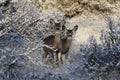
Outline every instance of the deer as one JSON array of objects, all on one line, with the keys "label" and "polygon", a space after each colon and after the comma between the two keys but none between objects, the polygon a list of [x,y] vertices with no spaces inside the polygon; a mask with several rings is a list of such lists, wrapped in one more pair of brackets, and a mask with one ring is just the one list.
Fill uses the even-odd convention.
[{"label": "deer", "polygon": [[58,52],[60,52],[62,48],[61,43],[61,39],[63,32],[64,34],[65,26],[65,22],[63,19],[61,22],[57,23],[54,23],[56,22],[52,19],[50,19],[50,24],[53,29],[54,33],[54,35],[51,35],[43,39],[43,43],[46,45],[51,46],[49,47],[53,47],[55,48],[51,49],[45,46],[43,48],[44,51],[43,58],[47,60],[44,61],[47,62],[48,58],[48,56],[51,52],[52,54],[52,59],[53,57],[52,61],[53,65],[57,60],[57,56],[56,56]]},{"label": "deer", "polygon": [[65,29],[65,34],[63,35],[66,35],[64,39],[63,37],[61,40],[62,45],[61,54],[58,55],[58,61],[59,59],[60,63],[63,63],[63,58],[65,58],[65,54],[69,51],[73,38],[73,36],[77,30],[78,29],[78,25],[76,25],[76,27],[75,25],[73,29]]},{"label": "deer", "polygon": [[78,27],[78,25],[74,26],[74,28],[72,29],[67,29],[65,25],[65,21],[61,21],[60,23],[56,23],[52,20],[50,20],[50,24],[51,24],[54,30],[54,35],[51,35],[47,37],[43,40],[44,44],[54,47],[53,49],[47,48],[48,47],[43,47],[43,48],[45,52],[43,57],[46,58],[46,62],[47,60],[47,58],[48,54],[52,53],[52,54],[53,61],[51,62],[55,63],[57,60],[61,63],[63,63],[63,59],[62,59],[64,55],[68,52],[71,45],[72,40],[73,38],[73,34],[77,31]]}]

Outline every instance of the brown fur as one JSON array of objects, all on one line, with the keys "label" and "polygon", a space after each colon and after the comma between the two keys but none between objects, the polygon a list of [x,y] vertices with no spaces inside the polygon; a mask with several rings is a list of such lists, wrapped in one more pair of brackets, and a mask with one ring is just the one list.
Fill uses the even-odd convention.
[{"label": "brown fur", "polygon": [[68,52],[71,45],[72,40],[73,38],[73,34],[77,31],[78,27],[77,25],[75,26],[74,27],[72,30],[67,29],[69,30],[66,29],[66,38],[62,39],[61,38],[62,43],[62,47],[61,51],[62,49],[61,53],[58,58],[59,58],[60,62],[63,63],[62,56],[63,55],[64,55]]},{"label": "brown fur", "polygon": [[43,49],[45,52],[43,56],[44,59],[45,57],[47,61],[47,57],[49,53],[52,53],[53,59],[53,63],[56,62],[56,48],[58,52],[59,51],[61,50],[61,31],[63,27],[64,27],[66,26],[62,26],[66,23],[63,21],[59,22],[61,23],[56,23],[52,20],[51,19],[50,23],[52,26],[54,30],[54,35],[49,36],[47,37],[43,40],[44,44],[50,46],[54,47],[54,49],[50,49],[46,47],[43,47]]},{"label": "brown fur", "polygon": [[[75,32],[76,30],[77,32],[78,26],[77,25],[71,30],[65,28],[64,24],[62,23],[64,22],[58,23],[51,22],[52,27],[53,25],[54,31],[54,35],[53,35],[46,37],[43,41],[45,45],[46,43],[46,45],[54,47],[54,49],[46,48],[48,47],[43,47],[43,48],[45,52],[44,56],[42,57],[46,58],[48,58],[46,57],[50,54],[48,53],[52,53],[53,63],[57,61],[55,60],[57,60],[62,63],[63,63],[62,56],[63,55],[64,55],[68,52],[72,41],[73,35]],[[64,38],[61,37],[64,36]]]}]

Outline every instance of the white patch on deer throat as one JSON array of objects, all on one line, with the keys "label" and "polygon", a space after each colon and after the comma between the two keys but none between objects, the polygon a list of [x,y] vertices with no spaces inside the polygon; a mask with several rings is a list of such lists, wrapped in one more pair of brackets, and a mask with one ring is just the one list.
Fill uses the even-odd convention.
[{"label": "white patch on deer throat", "polygon": [[72,37],[68,37],[69,40],[72,40]]}]

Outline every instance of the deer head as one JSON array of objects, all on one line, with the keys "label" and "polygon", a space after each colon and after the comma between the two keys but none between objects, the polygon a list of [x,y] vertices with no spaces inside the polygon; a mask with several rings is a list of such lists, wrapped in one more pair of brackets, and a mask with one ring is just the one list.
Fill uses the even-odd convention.
[{"label": "deer head", "polygon": [[53,29],[55,35],[56,34],[62,35],[65,30],[65,22],[66,24],[65,20],[60,21],[62,22],[57,23],[52,19],[50,19],[50,24]]},{"label": "deer head", "polygon": [[76,25],[76,27],[75,25],[73,29],[67,29],[66,27],[66,37],[68,38],[72,38],[76,31],[77,31],[78,27],[78,25]]},{"label": "deer head", "polygon": [[[65,25],[64,27],[65,23],[65,22],[63,19],[61,22],[57,23],[52,19],[50,19],[50,24],[53,30],[54,34],[55,35],[51,35],[45,38],[43,41],[45,45],[52,46],[59,51],[61,50],[61,41],[62,33],[63,33],[65,29]],[[55,52],[54,49],[50,49],[45,47],[43,48],[45,52],[44,56],[45,54],[45,59],[49,54],[51,50],[53,55],[53,52]],[[57,56],[53,56],[54,58]],[[55,60],[56,62],[56,59]]]}]

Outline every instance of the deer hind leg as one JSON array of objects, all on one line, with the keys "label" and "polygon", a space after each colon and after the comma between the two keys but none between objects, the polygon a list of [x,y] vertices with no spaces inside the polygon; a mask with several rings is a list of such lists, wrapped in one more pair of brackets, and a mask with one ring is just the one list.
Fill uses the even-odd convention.
[{"label": "deer hind leg", "polygon": [[46,63],[47,63],[48,51],[46,47],[43,47],[44,52],[43,57],[43,62]]},{"label": "deer hind leg", "polygon": [[45,52],[43,55],[43,60],[46,64],[51,61],[49,61],[50,59],[50,54],[52,53],[50,49],[48,48],[44,48],[44,52]]},{"label": "deer hind leg", "polygon": [[48,59],[48,53],[46,51],[43,55],[43,62],[47,63]]}]

